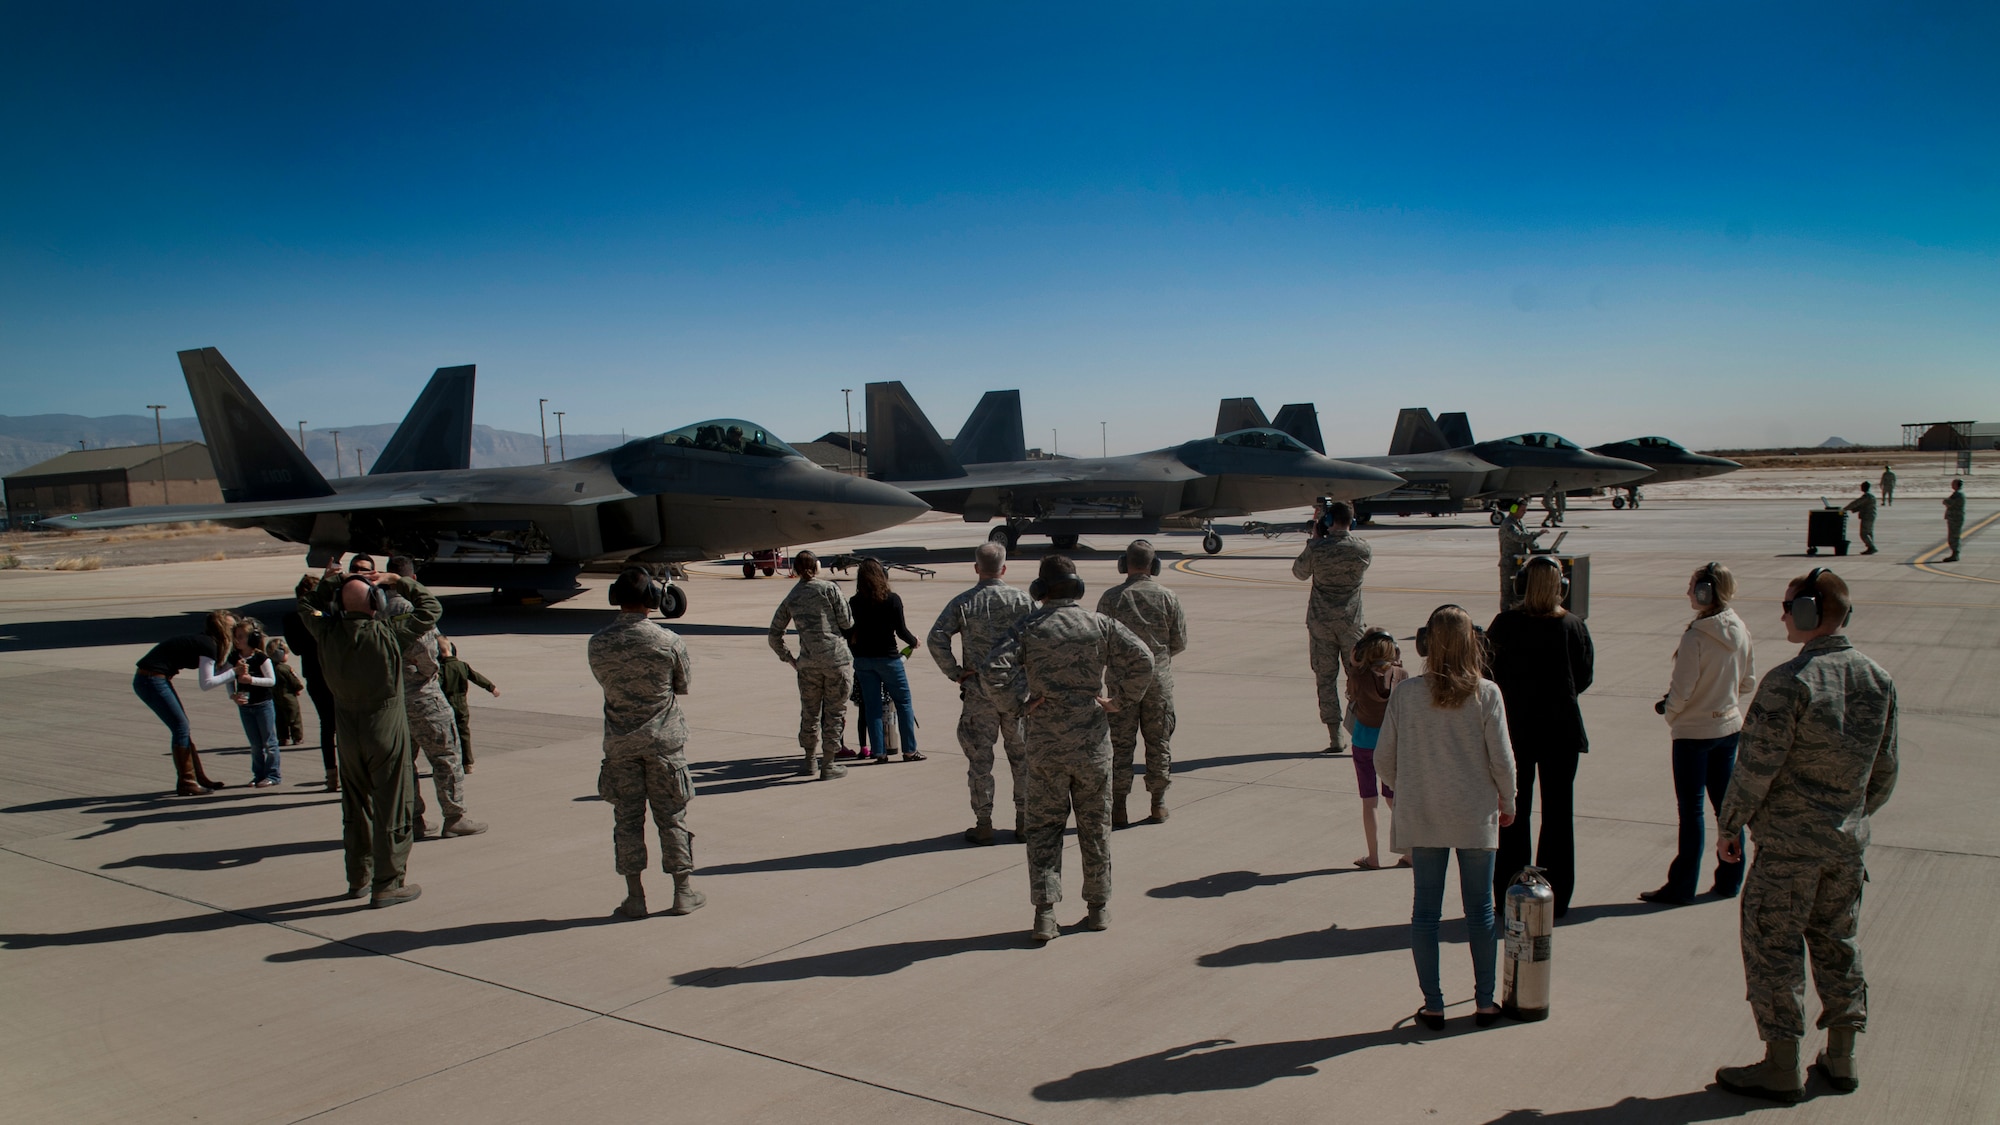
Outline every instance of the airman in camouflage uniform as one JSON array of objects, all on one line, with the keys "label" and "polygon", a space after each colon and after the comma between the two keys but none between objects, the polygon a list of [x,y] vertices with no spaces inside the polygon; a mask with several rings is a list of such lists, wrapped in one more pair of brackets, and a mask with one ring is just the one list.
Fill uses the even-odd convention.
[{"label": "airman in camouflage uniform", "polygon": [[[818,578],[818,558],[810,551],[801,551],[793,561],[797,583],[776,608],[768,633],[768,642],[782,661],[795,666],[801,701],[799,740],[805,756],[799,774],[812,775],[816,756],[821,757],[817,773],[822,780],[843,777],[847,770],[835,760],[842,743],[847,704],[853,690],[853,660],[843,634],[854,625],[850,606],[834,583]],[[784,640],[787,625],[796,625],[801,652],[794,657]]]},{"label": "airman in camouflage uniform", "polygon": [[1052,904],[1061,900],[1061,868],[1064,828],[1074,810],[1083,870],[1083,895],[1090,908],[1083,928],[1099,931],[1107,927],[1111,874],[1109,843],[1111,753],[1106,712],[1138,705],[1152,677],[1152,658],[1147,646],[1122,625],[1077,604],[1084,588],[1071,561],[1060,555],[1048,555],[1041,561],[1041,576],[1030,590],[1043,604],[1015,625],[993,650],[980,672],[987,690],[1004,712],[1025,713],[1027,772],[1025,812],[1031,898],[1036,910],[1032,936],[1042,942],[1059,935]]},{"label": "airman in camouflage uniform", "polygon": [[1960,545],[1965,517],[1966,502],[1962,479],[1953,479],[1952,490],[1943,501],[1947,535],[1947,543],[1950,553],[1944,562],[1957,562],[1960,557]]},{"label": "airman in camouflage uniform", "polygon": [[[989,541],[975,551],[976,585],[953,598],[941,612],[927,635],[926,647],[942,672],[959,685],[962,710],[956,733],[968,763],[967,777],[975,824],[964,836],[969,843],[984,845],[993,843],[992,814],[995,797],[994,745],[997,738],[1003,745],[1010,769],[1017,843],[1024,836],[1025,758],[1021,717],[1012,711],[1003,716],[978,678],[978,669],[1000,638],[1034,608],[1028,593],[1003,582],[1006,555],[1003,545]],[[953,657],[952,636],[959,635],[964,662]]]},{"label": "airman in camouflage uniform", "polygon": [[1373,558],[1369,543],[1351,534],[1352,508],[1342,500],[1328,505],[1328,535],[1310,542],[1291,566],[1295,579],[1312,581],[1307,611],[1310,663],[1316,679],[1320,718],[1330,731],[1327,753],[1340,753],[1346,749],[1340,688],[1346,651],[1360,638],[1364,619],[1362,592],[1364,576]]},{"label": "airman in camouflage uniform", "polygon": [[1894,489],[1897,481],[1897,477],[1891,466],[1885,463],[1883,472],[1879,483],[1880,501],[1883,506],[1892,506]]},{"label": "airman in camouflage uniform", "polygon": [[626,878],[628,894],[616,912],[634,920],[648,916],[642,878],[648,859],[645,831],[646,808],[650,805],[661,845],[663,868],[675,881],[675,900],[667,914],[684,915],[704,904],[705,896],[691,888],[693,834],[687,829],[686,814],[694,789],[686,764],[687,723],[678,699],[689,691],[691,659],[683,640],[663,624],[648,620],[647,613],[658,602],[651,577],[637,567],[622,573],[610,591],[611,601],[622,609],[618,619],[589,638],[586,657],[604,693],[604,740],[597,790],[614,811],[615,870]]},{"label": "airman in camouflage uniform", "polygon": [[[1872,817],[1888,800],[1897,776],[1897,696],[1891,677],[1840,633],[1850,606],[1846,585],[1837,576],[1821,572],[1791,582],[1783,618],[1790,640],[1804,643],[1798,656],[1766,675],[1747,714],[1737,762],[1718,820],[1718,856],[1726,862],[1741,859],[1737,833],[1747,824],[1757,849],[1742,891],[1741,940],[1748,995],[1766,1054],[1762,1063],[1718,1070],[1718,1083],[1735,1092],[1785,1101],[1800,1100],[1799,1042],[1803,1035],[1805,954],[1809,952],[1828,1042],[1815,1065],[1843,1093],[1859,1087],[1853,1058],[1854,1036],[1866,1027],[1867,997],[1857,936],[1865,874],[1863,859]],[[1793,617],[1799,594],[1817,597],[1823,620],[1809,630]]]},{"label": "airman in camouflage uniform", "polygon": [[1171,658],[1187,649],[1186,616],[1175,593],[1152,577],[1158,561],[1152,543],[1142,539],[1129,545],[1119,567],[1127,581],[1106,591],[1099,599],[1097,612],[1121,623],[1147,644],[1153,658],[1154,676],[1144,696],[1135,707],[1121,709],[1109,715],[1113,761],[1112,826],[1116,828],[1128,825],[1127,800],[1133,785],[1132,767],[1137,742],[1142,732],[1145,742],[1146,789],[1151,799],[1150,822],[1162,823],[1169,817],[1165,797],[1171,782],[1171,740],[1176,724]]},{"label": "airman in camouflage uniform", "polygon": [[1864,481],[1860,483],[1861,494],[1845,506],[1844,510],[1856,512],[1860,538],[1864,546],[1863,554],[1878,553],[1874,541],[1874,527],[1878,509],[1878,501],[1871,491],[1870,482]]},{"label": "airman in camouflage uniform", "polygon": [[[430,764],[435,793],[444,818],[439,837],[475,835],[487,831],[486,823],[471,820],[466,814],[463,771],[455,716],[441,684],[442,662],[438,635],[434,628],[404,647],[403,697],[411,739]],[[420,785],[415,782],[412,762],[415,807],[415,835],[420,839],[428,835],[427,809]],[[388,569],[397,574],[414,578],[414,562],[405,555],[391,558]],[[410,611],[408,603],[399,598],[391,598],[391,614],[400,616]]]},{"label": "airman in camouflage uniform", "polygon": [[1515,582],[1520,566],[1519,560],[1531,555],[1542,531],[1528,531],[1522,521],[1523,506],[1517,503],[1507,510],[1498,529],[1500,581],[1500,607],[1502,612],[1518,608],[1523,604],[1524,596],[1516,591]]}]

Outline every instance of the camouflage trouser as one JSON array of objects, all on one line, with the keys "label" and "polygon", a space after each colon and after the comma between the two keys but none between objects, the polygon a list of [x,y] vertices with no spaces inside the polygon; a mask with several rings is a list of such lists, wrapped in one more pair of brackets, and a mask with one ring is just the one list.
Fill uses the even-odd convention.
[{"label": "camouflage trouser", "polygon": [[1027,789],[1024,809],[1031,901],[1038,906],[1062,901],[1061,876],[1064,831],[1074,810],[1083,871],[1083,898],[1091,904],[1107,903],[1111,890],[1111,862],[1109,846],[1111,795],[1111,759],[1108,744],[1088,752],[1030,753],[1026,767]]},{"label": "camouflage trouser", "polygon": [[1343,708],[1340,696],[1340,687],[1344,674],[1343,660],[1347,645],[1336,639],[1322,637],[1316,634],[1309,634],[1310,661],[1316,682],[1321,722],[1330,727],[1338,726],[1343,720]]},{"label": "camouflage trouser", "polygon": [[686,828],[686,813],[694,788],[683,757],[657,754],[634,758],[605,759],[601,766],[598,784],[599,796],[613,806],[615,866],[619,875],[643,874],[648,860],[645,832],[645,811],[650,803],[661,843],[664,871],[679,876],[693,872],[692,833]]},{"label": "camouflage trouser", "polygon": [[1165,793],[1170,785],[1171,755],[1170,744],[1176,725],[1172,679],[1157,676],[1140,702],[1108,714],[1112,747],[1114,796],[1122,800],[1133,788],[1133,763],[1138,739],[1143,734],[1145,745],[1145,787],[1148,793],[1157,796]]},{"label": "camouflage trouser", "polygon": [[1524,596],[1516,593],[1515,587],[1516,577],[1519,567],[1503,563],[1500,569],[1500,612],[1518,608],[1524,603]]},{"label": "camouflage trouser", "polygon": [[1823,1007],[1817,1027],[1843,1026],[1866,1030],[1866,989],[1857,934],[1866,869],[1856,859],[1814,859],[1758,853],[1753,860],[1741,893],[1741,943],[1747,990],[1761,1040],[1798,1040],[1804,1033],[1805,960],[1810,955],[1814,982]]},{"label": "camouflage trouser", "polygon": [[1962,522],[1947,521],[1947,543],[1951,554],[1955,556],[1960,553],[1960,543],[1963,526]]},{"label": "camouflage trouser", "polygon": [[823,746],[825,754],[831,756],[841,748],[847,707],[853,688],[853,668],[851,664],[829,665],[811,664],[801,661],[796,666],[801,703],[799,743],[809,758]]},{"label": "camouflage trouser", "polygon": [[[464,785],[455,715],[447,700],[440,695],[416,692],[405,696],[405,710],[413,746],[429,761],[437,801],[446,819],[465,815]],[[416,793],[416,816],[422,819],[427,809],[420,787],[414,786]],[[415,758],[413,754],[412,769],[414,776]]]},{"label": "camouflage trouser", "polygon": [[1003,717],[974,678],[961,684],[962,713],[957,728],[957,737],[968,763],[967,775],[972,811],[979,821],[990,821],[996,796],[994,773],[996,739],[1003,744],[1010,771],[1012,798],[1017,815],[1023,810],[1025,796],[1025,757],[1023,729],[1019,719]]},{"label": "camouflage trouser", "polygon": [[1857,520],[1859,535],[1865,550],[1875,550],[1874,533],[1875,520],[1871,518]]}]

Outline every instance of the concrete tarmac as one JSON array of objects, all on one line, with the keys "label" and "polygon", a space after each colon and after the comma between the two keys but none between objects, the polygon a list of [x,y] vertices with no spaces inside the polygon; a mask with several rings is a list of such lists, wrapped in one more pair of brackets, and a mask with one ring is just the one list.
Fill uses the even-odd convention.
[{"label": "concrete tarmac", "polygon": [[[338,812],[313,745],[286,750],[283,787],[251,791],[244,737],[226,697],[178,681],[211,772],[232,785],[206,798],[173,798],[165,732],[129,688],[136,656],[218,604],[279,615],[301,565],[268,557],[82,573],[0,571],[0,1105],[19,1122],[549,1121],[1264,1121],[1685,1123],[1753,1116],[1816,1122],[2000,1121],[2000,774],[1992,760],[2000,701],[2000,531],[1974,533],[1959,565],[1930,562],[1943,536],[1934,501],[1884,511],[1877,556],[1805,559],[1802,502],[1672,498],[1663,491],[1637,513],[1575,505],[1565,548],[1592,555],[1596,684],[1583,701],[1593,745],[1576,782],[1580,885],[1555,939],[1553,1016],[1476,1031],[1455,897],[1446,896],[1447,1032],[1412,1026],[1420,1002],[1408,951],[1409,873],[1355,869],[1363,848],[1351,760],[1324,755],[1305,652],[1304,589],[1287,571],[1301,538],[1233,535],[1221,556],[1201,555],[1194,535],[1157,535],[1189,617],[1193,647],[1176,665],[1180,712],[1169,823],[1116,832],[1111,930],[1083,933],[1072,853],[1062,938],[1035,949],[1023,859],[1004,823],[996,847],[972,848],[954,690],[920,651],[910,667],[926,762],[860,766],[833,783],[798,779],[793,678],[763,641],[783,580],[745,580],[729,564],[696,567],[682,633],[696,659],[689,713],[698,881],[710,903],[692,916],[617,923],[608,811],[595,796],[602,700],[583,658],[584,639],[611,618],[602,588],[547,610],[495,609],[478,594],[448,594],[444,627],[503,696],[472,692],[477,761],[467,794],[488,835],[417,845],[410,866],[421,900],[379,912],[342,900]],[[1841,1097],[1815,1079],[1801,1107],[1769,1107],[1715,1089],[1713,1069],[1757,1056],[1730,900],[1662,910],[1634,898],[1661,883],[1676,840],[1666,729],[1650,707],[1664,689],[1690,571],[1713,558],[1736,568],[1761,670],[1792,656],[1776,621],[1784,580],[1819,561],[1849,579],[1860,605],[1849,633],[1896,676],[1901,691],[1902,777],[1876,826],[1862,936],[1873,1004],[1858,1093]],[[1374,529],[1367,618],[1407,639],[1435,604],[1453,600],[1488,618],[1498,598],[1494,531],[1482,518],[1389,520]],[[929,581],[893,572],[916,632],[966,583],[981,528],[929,517],[851,544],[940,571]],[[1077,554],[1092,597],[1112,582],[1117,539],[1090,537]],[[1008,578],[1025,585],[1043,548],[1026,542]],[[656,913],[671,901],[669,880],[648,876]],[[1995,513],[1975,500],[1969,527]]]}]

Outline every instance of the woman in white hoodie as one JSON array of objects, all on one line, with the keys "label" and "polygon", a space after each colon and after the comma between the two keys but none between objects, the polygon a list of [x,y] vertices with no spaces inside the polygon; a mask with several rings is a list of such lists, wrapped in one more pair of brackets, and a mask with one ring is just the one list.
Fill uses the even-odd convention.
[{"label": "woman in white hoodie", "polygon": [[[1687,625],[1675,653],[1670,689],[1655,708],[1669,724],[1672,738],[1672,768],[1679,813],[1679,848],[1663,887],[1639,894],[1642,901],[1683,906],[1694,902],[1705,851],[1704,796],[1719,811],[1731,778],[1743,719],[1738,700],[1754,691],[1756,684],[1751,639],[1743,621],[1728,607],[1736,591],[1735,577],[1726,566],[1711,562],[1693,573],[1686,593],[1698,616]],[[1743,862],[1717,863],[1711,892],[1721,897],[1735,897],[1742,882]]]}]

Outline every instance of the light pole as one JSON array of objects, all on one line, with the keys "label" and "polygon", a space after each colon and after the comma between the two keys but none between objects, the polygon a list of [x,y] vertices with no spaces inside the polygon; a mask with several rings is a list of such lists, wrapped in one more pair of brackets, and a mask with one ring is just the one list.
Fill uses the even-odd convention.
[{"label": "light pole", "polygon": [[357,469],[356,476],[364,475],[363,470],[363,454],[365,451],[362,447],[357,447],[356,451],[356,463]]},{"label": "light pole", "polygon": [[851,388],[842,388],[844,400],[845,424],[846,428],[843,432],[844,442],[846,448],[848,465],[847,470],[851,476],[855,473],[856,465],[856,456],[853,447],[853,436],[851,406]]},{"label": "light pole", "polygon": [[341,431],[335,430],[329,431],[333,444],[334,450],[333,469],[336,478],[341,470],[339,436]]},{"label": "light pole", "polygon": [[545,465],[550,462],[546,438],[546,398],[540,398],[538,405],[538,411],[540,415],[541,439]]},{"label": "light pole", "polygon": [[158,452],[160,464],[160,475],[162,487],[162,504],[170,503],[168,496],[168,482],[167,469],[164,459],[164,446],[160,412],[165,409],[164,405],[149,404],[146,408],[154,412],[156,425],[156,448]]},{"label": "light pole", "polygon": [[1108,456],[1108,439],[1107,422],[1103,420],[1100,421],[1101,441],[1101,456]]},{"label": "light pole", "polygon": [[558,459],[566,462],[566,446],[564,440],[563,420],[565,412],[561,411],[554,412],[558,422]]},{"label": "light pole", "polygon": [[1057,429],[1052,427],[1051,457],[1056,456],[1059,452],[1059,444],[1057,436]]},{"label": "light pole", "polygon": [[306,448],[306,441],[304,428],[306,424],[306,420],[299,420],[298,425],[298,432],[300,449],[303,453]]}]

